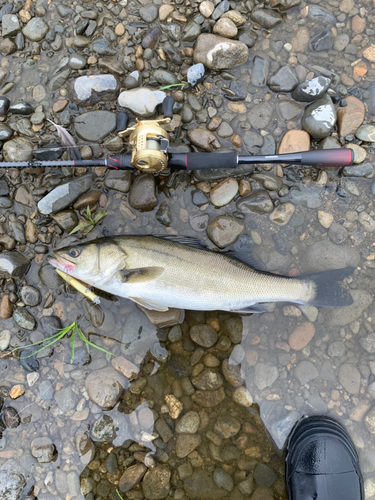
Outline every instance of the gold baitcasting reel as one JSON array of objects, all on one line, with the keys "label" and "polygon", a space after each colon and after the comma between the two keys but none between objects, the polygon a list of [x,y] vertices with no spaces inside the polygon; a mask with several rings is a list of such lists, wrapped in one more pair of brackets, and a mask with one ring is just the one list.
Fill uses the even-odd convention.
[{"label": "gold baitcasting reel", "polygon": [[142,171],[150,173],[157,173],[161,172],[167,168],[168,162],[169,135],[160,125],[165,123],[169,123],[173,117],[173,109],[174,99],[171,97],[166,97],[163,102],[164,119],[156,120],[138,120],[134,126],[127,128],[128,115],[123,112],[118,115],[117,122],[117,131],[118,135],[124,138],[129,136],[129,144],[132,148],[131,159],[131,164],[136,168]]}]

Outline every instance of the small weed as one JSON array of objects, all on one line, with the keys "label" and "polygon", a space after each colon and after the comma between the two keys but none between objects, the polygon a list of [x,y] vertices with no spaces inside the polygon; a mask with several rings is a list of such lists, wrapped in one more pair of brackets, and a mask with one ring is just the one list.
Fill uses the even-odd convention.
[{"label": "small weed", "polygon": [[73,234],[81,230],[82,229],[84,229],[83,234],[87,234],[91,232],[94,228],[97,224],[98,225],[107,214],[107,210],[102,210],[95,215],[93,219],[89,206],[87,206],[86,212],[87,220],[81,222],[68,234]]},{"label": "small weed", "polygon": [[46,342],[50,341],[47,345],[43,345],[40,349],[27,356],[20,358],[25,359],[35,355],[40,352],[49,347],[60,340],[71,332],[72,346],[71,364],[74,360],[75,344],[75,334],[84,342],[89,354],[89,351],[90,346],[95,348],[106,353],[107,354],[114,355],[114,354],[93,343],[86,338],[78,324],[74,322],[66,327],[58,330],[51,336],[40,341],[26,346],[18,347],[14,350],[23,349],[34,346],[43,344]]},{"label": "small weed", "polygon": [[121,500],[124,500],[120,493],[118,489],[116,487],[116,492],[117,494]]},{"label": "small weed", "polygon": [[185,86],[189,84],[186,82],[182,82],[184,83],[179,83],[175,84],[167,85],[159,88],[158,90],[164,90],[174,87]]}]

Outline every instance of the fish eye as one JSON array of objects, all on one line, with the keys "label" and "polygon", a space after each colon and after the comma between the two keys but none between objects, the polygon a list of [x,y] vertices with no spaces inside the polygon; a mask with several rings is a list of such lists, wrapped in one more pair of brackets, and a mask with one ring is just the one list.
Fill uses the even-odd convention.
[{"label": "fish eye", "polygon": [[74,258],[78,257],[80,254],[80,250],[76,248],[73,248],[69,250],[69,255]]}]

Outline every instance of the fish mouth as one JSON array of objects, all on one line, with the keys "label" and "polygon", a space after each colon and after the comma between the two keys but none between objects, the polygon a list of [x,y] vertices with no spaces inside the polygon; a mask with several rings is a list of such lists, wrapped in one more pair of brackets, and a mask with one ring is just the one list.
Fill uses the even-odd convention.
[{"label": "fish mouth", "polygon": [[56,255],[54,259],[54,257],[49,257],[48,259],[48,263],[52,265],[54,267],[68,274],[76,269],[77,265],[65,259],[59,255]]}]

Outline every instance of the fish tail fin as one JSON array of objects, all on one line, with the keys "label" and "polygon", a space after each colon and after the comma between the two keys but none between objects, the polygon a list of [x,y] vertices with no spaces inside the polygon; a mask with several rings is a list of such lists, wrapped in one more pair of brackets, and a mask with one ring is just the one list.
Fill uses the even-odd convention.
[{"label": "fish tail fin", "polygon": [[346,267],[348,268],[331,270],[309,275],[302,275],[303,278],[313,282],[315,290],[315,295],[313,299],[309,301],[305,304],[323,307],[341,307],[351,305],[353,301],[352,297],[348,291],[342,286],[341,282],[353,273],[354,269],[353,267]]}]

